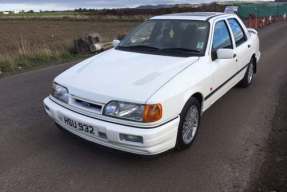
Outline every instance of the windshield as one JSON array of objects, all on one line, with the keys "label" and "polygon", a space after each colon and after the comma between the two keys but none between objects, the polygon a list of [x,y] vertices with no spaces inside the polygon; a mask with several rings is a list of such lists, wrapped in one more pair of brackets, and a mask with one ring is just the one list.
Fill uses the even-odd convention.
[{"label": "windshield", "polygon": [[187,20],[149,20],[138,27],[124,38],[119,45],[117,49],[129,51],[141,52],[145,52],[153,54],[162,54],[178,56],[194,56],[203,55],[206,47],[209,31],[209,23],[205,21]]}]

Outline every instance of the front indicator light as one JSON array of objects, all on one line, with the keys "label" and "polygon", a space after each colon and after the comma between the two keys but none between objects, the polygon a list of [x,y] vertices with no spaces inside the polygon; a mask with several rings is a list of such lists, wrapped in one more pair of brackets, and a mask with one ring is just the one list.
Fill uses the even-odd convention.
[{"label": "front indicator light", "polygon": [[160,104],[156,104],[152,105],[145,105],[144,108],[144,114],[143,121],[147,123],[150,122],[154,122],[160,120],[162,117],[162,105]]}]

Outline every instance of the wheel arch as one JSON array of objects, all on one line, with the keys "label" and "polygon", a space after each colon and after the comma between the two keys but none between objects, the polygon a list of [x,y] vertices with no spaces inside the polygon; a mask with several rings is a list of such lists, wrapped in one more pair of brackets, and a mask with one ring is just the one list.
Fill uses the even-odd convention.
[{"label": "wheel arch", "polygon": [[190,94],[185,101],[184,105],[183,106],[182,110],[184,109],[187,104],[188,106],[189,101],[190,103],[191,98],[193,98],[197,99],[200,104],[200,108],[202,109],[200,109],[202,112],[203,106],[204,98],[202,93],[200,92],[195,92],[191,94]]},{"label": "wheel arch", "polygon": [[201,117],[202,113],[199,112],[202,110],[203,95],[199,92],[197,92],[192,94],[185,100],[184,108],[183,106],[182,111],[180,115],[181,117],[178,129],[177,136],[176,145],[175,147],[179,150],[185,149],[189,147],[194,141],[198,131],[195,132],[195,135],[194,135],[192,140],[188,143],[185,142],[183,136],[183,128],[185,120],[186,115],[191,104],[195,104],[194,102],[196,101],[196,105],[199,105],[199,109],[200,108],[198,112],[199,113],[198,120],[197,130],[200,125]]}]

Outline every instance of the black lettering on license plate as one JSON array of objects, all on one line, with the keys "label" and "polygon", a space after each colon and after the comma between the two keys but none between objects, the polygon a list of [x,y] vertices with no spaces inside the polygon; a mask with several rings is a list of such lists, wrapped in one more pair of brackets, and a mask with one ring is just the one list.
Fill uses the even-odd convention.
[{"label": "black lettering on license plate", "polygon": [[91,134],[95,134],[94,129],[94,127],[93,126],[78,122],[75,121],[71,119],[64,117],[64,122],[65,124],[78,130],[79,131]]}]

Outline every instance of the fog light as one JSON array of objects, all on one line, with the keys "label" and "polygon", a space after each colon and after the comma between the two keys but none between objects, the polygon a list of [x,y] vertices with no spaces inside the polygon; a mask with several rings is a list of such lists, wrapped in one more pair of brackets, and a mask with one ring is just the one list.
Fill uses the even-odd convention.
[{"label": "fog light", "polygon": [[123,134],[118,135],[120,136],[120,140],[125,141],[140,143],[143,143],[143,138],[144,137],[140,136],[131,135]]},{"label": "fog light", "polygon": [[107,137],[106,133],[100,132],[98,132],[99,137],[104,138],[102,139],[107,139]]}]

